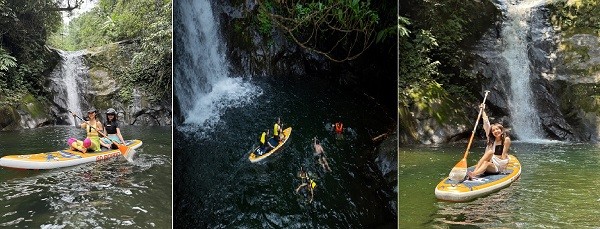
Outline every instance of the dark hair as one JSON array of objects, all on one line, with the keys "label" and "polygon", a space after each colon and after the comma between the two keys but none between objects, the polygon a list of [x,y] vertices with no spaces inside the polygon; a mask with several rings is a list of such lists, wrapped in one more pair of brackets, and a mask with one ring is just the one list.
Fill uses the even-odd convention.
[{"label": "dark hair", "polygon": [[493,134],[493,127],[497,126],[498,127],[501,129],[502,133],[500,137],[502,142],[500,143],[503,145],[506,138],[509,137],[507,130],[500,124],[499,123],[495,123],[490,126],[490,131],[488,137],[487,145],[490,146],[492,146],[493,145],[495,141],[495,137]]},{"label": "dark hair", "polygon": [[96,111],[95,110],[93,111],[88,111],[87,115],[88,117],[85,118],[88,118],[88,122],[89,121],[89,114],[94,114],[94,119],[97,120],[98,120],[98,115]]},{"label": "dark hair", "polygon": [[[106,121],[109,122],[109,121],[113,122],[117,122],[117,118],[118,116],[116,114],[112,113],[107,113],[106,116]],[[111,121],[108,116],[110,115],[113,115],[113,119]]]},{"label": "dark hair", "polygon": [[316,144],[320,144],[320,140],[318,139],[316,139]]}]

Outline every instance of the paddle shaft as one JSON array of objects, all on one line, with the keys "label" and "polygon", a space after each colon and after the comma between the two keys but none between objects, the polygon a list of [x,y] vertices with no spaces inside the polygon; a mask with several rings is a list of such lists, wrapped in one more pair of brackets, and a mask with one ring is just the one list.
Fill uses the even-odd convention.
[{"label": "paddle shaft", "polygon": [[[475,125],[471,135],[463,158],[467,158],[475,133],[484,108],[481,106],[479,112]],[[489,91],[485,91],[484,99],[483,100],[482,104],[485,104],[486,99],[488,95]]]}]

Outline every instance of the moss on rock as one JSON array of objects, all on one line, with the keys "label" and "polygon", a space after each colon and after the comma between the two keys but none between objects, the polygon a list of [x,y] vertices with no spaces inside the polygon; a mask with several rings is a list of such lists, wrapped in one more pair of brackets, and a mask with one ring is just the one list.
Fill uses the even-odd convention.
[{"label": "moss on rock", "polygon": [[39,119],[46,118],[48,113],[46,109],[47,106],[45,105],[41,102],[37,100],[34,96],[30,94],[26,94],[22,99],[21,101],[20,108],[31,115],[31,117],[35,119]]},{"label": "moss on rock", "polygon": [[0,130],[4,130],[19,129],[20,117],[16,109],[11,106],[0,106]]}]

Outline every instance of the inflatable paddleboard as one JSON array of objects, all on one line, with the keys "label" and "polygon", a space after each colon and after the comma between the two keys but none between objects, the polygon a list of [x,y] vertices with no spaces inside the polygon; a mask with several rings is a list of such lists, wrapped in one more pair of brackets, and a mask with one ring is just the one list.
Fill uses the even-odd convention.
[{"label": "inflatable paddleboard", "polygon": [[[437,186],[435,190],[435,195],[438,199],[447,201],[458,202],[464,202],[472,200],[478,197],[484,196],[509,186],[513,182],[518,179],[521,173],[521,164],[515,156],[509,154],[509,162],[505,171],[499,174],[489,175],[491,174],[482,174],[472,180],[466,180],[459,184],[455,184],[456,182],[449,179],[448,177],[442,180]],[[474,171],[474,166],[470,166],[467,171]]]},{"label": "inflatable paddleboard", "polygon": [[267,152],[262,154],[263,155],[259,155],[258,151],[260,150],[260,146],[256,147],[250,154],[249,156],[249,160],[253,163],[260,161],[264,159],[272,154],[282,147],[288,140],[291,134],[292,129],[293,128],[289,127],[283,130],[284,140],[278,143],[275,139],[271,138],[267,141],[270,141],[272,145],[278,144],[274,147],[274,148]]},{"label": "inflatable paddleboard", "polygon": [[[121,157],[121,153],[118,149],[110,150],[103,149],[103,151],[95,152],[81,153],[80,151],[68,150],[62,150],[51,152],[34,154],[18,155],[10,155],[0,158],[0,166],[21,169],[51,169],[72,166],[92,162],[101,161],[116,157]],[[126,140],[124,144],[132,149],[139,148],[142,144],[142,140]]]}]

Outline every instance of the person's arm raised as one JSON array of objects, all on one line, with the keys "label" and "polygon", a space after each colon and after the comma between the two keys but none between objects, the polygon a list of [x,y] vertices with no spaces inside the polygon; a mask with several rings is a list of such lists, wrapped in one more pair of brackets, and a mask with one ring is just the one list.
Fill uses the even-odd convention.
[{"label": "person's arm raised", "polygon": [[489,121],[489,119],[485,111],[485,104],[481,104],[480,107],[483,107],[482,114],[483,123],[483,127],[485,131],[486,135],[486,139],[489,136],[491,125]]}]

